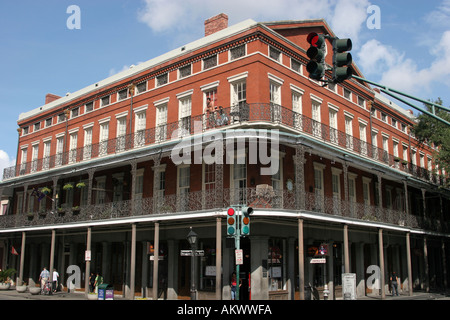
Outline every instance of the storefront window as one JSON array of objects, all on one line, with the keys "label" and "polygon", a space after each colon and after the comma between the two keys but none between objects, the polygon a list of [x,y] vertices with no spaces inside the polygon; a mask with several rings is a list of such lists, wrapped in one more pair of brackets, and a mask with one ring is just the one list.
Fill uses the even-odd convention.
[{"label": "storefront window", "polygon": [[284,276],[283,263],[283,239],[269,239],[268,254],[268,258],[267,262],[268,268],[269,287],[269,291],[283,290],[283,280]]},{"label": "storefront window", "polygon": [[203,250],[203,256],[199,257],[198,264],[199,262],[200,278],[200,290],[211,291],[215,291],[216,273],[216,256],[215,239],[206,239],[200,242],[200,250]]}]

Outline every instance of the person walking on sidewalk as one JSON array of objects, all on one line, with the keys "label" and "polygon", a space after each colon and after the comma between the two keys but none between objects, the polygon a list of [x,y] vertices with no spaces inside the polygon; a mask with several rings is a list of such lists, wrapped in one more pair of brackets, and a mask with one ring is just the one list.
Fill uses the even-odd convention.
[{"label": "person walking on sidewalk", "polygon": [[52,291],[55,293],[57,291],[58,283],[59,273],[55,270],[57,269],[53,269],[52,280]]},{"label": "person walking on sidewalk", "polygon": [[398,296],[399,295],[398,290],[398,278],[395,272],[396,271],[394,271],[391,276],[390,280],[391,280],[392,289],[392,293],[393,297],[394,295]]},{"label": "person walking on sidewalk", "polygon": [[39,280],[41,284],[41,291],[44,292],[44,290],[46,283],[49,279],[50,275],[48,270],[47,270],[45,266],[40,274]]}]

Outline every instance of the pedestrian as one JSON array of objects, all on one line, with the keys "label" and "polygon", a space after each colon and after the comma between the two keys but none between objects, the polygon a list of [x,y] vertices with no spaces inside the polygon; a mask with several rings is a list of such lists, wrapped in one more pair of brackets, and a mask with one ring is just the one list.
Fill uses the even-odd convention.
[{"label": "pedestrian", "polygon": [[97,276],[96,274],[94,285],[95,289],[95,293],[98,293],[98,286],[103,283],[103,277],[99,274],[101,273],[97,272]]},{"label": "pedestrian", "polygon": [[[231,282],[231,300],[236,300],[237,281],[236,273],[234,272],[232,273]],[[241,286],[241,280],[239,286],[240,288]]]},{"label": "pedestrian", "polygon": [[89,292],[92,293],[93,293],[95,289],[94,290],[95,286],[95,279],[96,277],[94,273],[92,271],[91,274],[89,278]]},{"label": "pedestrian", "polygon": [[46,283],[49,279],[50,273],[49,275],[49,271],[44,267],[40,274],[39,279],[39,280],[41,284],[41,292],[44,292],[44,290]]},{"label": "pedestrian", "polygon": [[59,274],[54,267],[52,277],[52,291],[55,293],[57,290],[58,286],[58,282]]},{"label": "pedestrian", "polygon": [[398,296],[398,278],[395,271],[393,271],[391,277],[390,277],[392,288],[392,294],[394,297],[394,295]]}]

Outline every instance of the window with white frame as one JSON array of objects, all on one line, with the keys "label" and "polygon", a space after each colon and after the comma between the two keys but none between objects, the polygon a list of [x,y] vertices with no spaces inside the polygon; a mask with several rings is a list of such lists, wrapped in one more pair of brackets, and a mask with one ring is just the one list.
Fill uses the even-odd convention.
[{"label": "window with white frame", "polygon": [[95,190],[96,194],[95,201],[96,204],[104,204],[106,201],[106,176],[103,176],[95,178],[96,186]]},{"label": "window with white frame", "polygon": [[64,136],[59,135],[59,136],[56,137],[56,150],[55,165],[58,166],[62,165],[64,142]]},{"label": "window with white frame", "polygon": [[110,96],[108,96],[110,95],[106,96],[102,98],[101,99],[101,107],[102,107],[106,106],[110,104]]},{"label": "window with white frame", "polygon": [[78,132],[72,132],[71,134],[70,132],[69,138],[70,142],[69,143],[69,163],[71,163],[76,162],[77,158],[77,148],[78,136]]},{"label": "window with white frame", "polygon": [[203,161],[203,191],[202,195],[203,197],[202,202],[204,208],[209,208],[213,207],[215,203],[214,199],[215,199],[216,176],[216,163],[208,164]]},{"label": "window with white frame", "polygon": [[302,126],[303,123],[302,118],[302,100],[304,92],[305,91],[291,84],[292,100],[292,105],[293,117],[294,117],[293,121],[294,127],[299,130],[302,131],[303,127]]},{"label": "window with white frame", "polygon": [[230,114],[231,122],[237,120],[239,121],[241,117],[243,120],[248,120],[249,115],[249,111],[246,102],[246,79],[248,75],[248,71],[240,74],[232,76],[227,78],[230,84]]},{"label": "window with white frame", "polygon": [[246,45],[244,44],[230,49],[230,60],[234,60],[237,59],[246,55]]},{"label": "window with white frame", "polygon": [[323,172],[325,168],[325,164],[315,162],[313,163],[314,169],[314,188],[315,206],[315,210],[318,211],[323,212],[324,210],[324,187]]},{"label": "window with white frame", "polygon": [[108,120],[104,120],[100,122],[100,126],[99,145],[99,156],[106,155],[108,151],[109,129],[109,122]]},{"label": "window with white frame", "polygon": [[341,212],[341,193],[340,180],[340,176],[342,172],[342,169],[331,167],[332,177],[332,182],[333,202],[333,213],[336,214],[340,214]]},{"label": "window with white frame", "polygon": [[167,130],[167,115],[168,105],[167,103],[164,103],[156,105],[156,124],[155,135],[155,139],[157,142],[166,140]]},{"label": "window with white frame", "polygon": [[128,96],[128,88],[127,88],[120,90],[117,94],[117,101],[120,101],[126,99]]},{"label": "window with white frame", "polygon": [[92,102],[88,102],[90,103],[85,104],[85,113],[86,113],[90,112],[94,110],[94,103]]},{"label": "window with white frame", "polygon": [[145,92],[147,89],[147,81],[143,81],[145,82],[138,83],[136,86],[137,94],[139,94]]},{"label": "window with white frame", "polygon": [[119,202],[123,200],[124,182],[124,174],[122,171],[121,173],[117,173],[112,175],[113,189],[113,202]]},{"label": "window with white frame", "polygon": [[191,129],[191,118],[192,104],[192,100],[191,93],[192,95],[192,90],[191,90],[187,93],[183,93],[183,94],[178,96],[179,100],[179,137],[183,136],[190,135]]},{"label": "window with white frame", "polygon": [[143,194],[144,176],[144,168],[141,168],[136,170],[136,176],[134,190],[134,199],[139,200],[140,200],[143,198]]},{"label": "window with white frame", "polygon": [[346,113],[345,114],[345,123],[346,143],[346,147],[350,149],[353,149],[353,115]]},{"label": "window with white frame", "polygon": [[23,213],[23,191],[21,191],[16,193],[17,197],[17,205],[16,210],[17,214],[19,214]]},{"label": "window with white frame", "polygon": [[92,154],[92,138],[93,128],[93,124],[89,125],[91,126],[85,126],[84,129],[84,134],[83,153],[83,159],[86,160],[91,158]]},{"label": "window with white frame", "polygon": [[300,62],[292,58],[291,59],[291,69],[301,74],[302,73],[302,69],[301,66],[302,66]]},{"label": "window with white frame", "polygon": [[206,70],[211,68],[217,66],[217,55],[213,55],[213,56],[208,57],[204,59],[203,60],[203,70]]},{"label": "window with white frame", "polygon": [[337,107],[336,107],[329,105],[329,116],[330,138],[330,142],[333,143],[337,144],[338,142],[338,134],[337,119],[337,115],[338,111]]},{"label": "window with white frame", "polygon": [[371,178],[366,177],[362,177],[363,187],[363,194],[364,204],[367,206],[369,206],[371,201],[370,196],[370,188]]},{"label": "window with white frame", "polygon": [[180,79],[191,75],[192,71],[192,64],[191,64],[184,66],[180,68],[179,69],[179,77]]},{"label": "window with white frame", "polygon": [[383,134],[382,133],[382,138],[383,156],[383,161],[388,161],[389,151],[389,146],[388,141],[389,143],[389,137]]},{"label": "window with white frame", "polygon": [[373,128],[371,136],[372,142],[372,156],[374,159],[378,159],[378,130]]},{"label": "window with white frame", "polygon": [[281,52],[278,50],[270,46],[269,49],[269,54],[270,58],[271,58],[277,61],[277,62],[281,62]]},{"label": "window with white frame", "polygon": [[360,151],[362,155],[367,155],[367,131],[367,122],[364,121],[360,119],[359,122],[359,126],[360,144]]},{"label": "window with white frame", "polygon": [[270,94],[271,116],[271,120],[275,122],[281,120],[281,86],[280,82],[270,81]]},{"label": "window with white frame", "polygon": [[348,172],[348,192],[349,200],[350,212],[354,213],[355,209],[356,197],[356,180],[357,174],[350,172]]},{"label": "window with white frame", "polygon": [[346,99],[351,100],[351,91],[349,89],[345,88],[343,88],[343,95]]},{"label": "window with white frame", "polygon": [[399,144],[398,140],[394,140],[393,138],[393,152],[395,163],[395,167],[398,168],[399,166],[399,162],[398,164],[399,158]]},{"label": "window with white frame", "polygon": [[43,170],[45,170],[49,169],[50,159],[50,154],[51,142],[50,140],[46,140],[45,142],[44,140],[43,158]]},{"label": "window with white frame", "polygon": [[272,175],[272,185],[274,193],[274,197],[272,199],[273,207],[277,208],[281,208],[283,203],[283,165],[282,156],[280,156],[279,159],[273,159],[273,161],[279,161],[278,169],[276,173]]},{"label": "window with white frame", "polygon": [[134,146],[137,147],[145,145],[145,141],[146,119],[146,114],[147,106],[143,106],[143,107],[136,108],[135,113],[135,131],[134,142]]},{"label": "window with white frame", "polygon": [[312,132],[314,136],[321,137],[321,108],[322,99],[312,97],[311,101],[312,107]]},{"label": "window with white frame", "polygon": [[75,107],[77,108],[73,108],[71,111],[71,118],[77,117],[79,114],[79,107]]},{"label": "window with white frame", "polygon": [[[83,187],[84,188],[80,188],[80,206],[86,206],[88,203],[88,194],[89,188],[87,187]],[[80,182],[84,183],[87,186],[88,184],[88,180],[81,180]]]},{"label": "window with white frame", "polygon": [[231,198],[233,201],[233,203],[246,203],[247,195],[246,189],[247,185],[247,168],[245,155],[235,159],[235,163],[230,166],[231,172],[232,184],[232,188],[231,192],[232,192]]},{"label": "window with white frame", "polygon": [[232,84],[232,106],[243,106],[246,102],[246,81],[244,80]]},{"label": "window with white frame", "polygon": [[177,167],[178,171],[178,186],[177,191],[179,202],[178,201],[179,211],[186,211],[188,208],[189,202],[190,180],[190,166],[186,165],[182,165]]},{"label": "window with white frame", "polygon": [[40,144],[36,143],[32,145],[31,166],[31,172],[35,172],[37,169],[38,161],[39,145]]},{"label": "window with white frame", "polygon": [[158,87],[164,85],[168,83],[168,73],[166,73],[156,77],[156,86]]},{"label": "window with white frame", "polygon": [[403,148],[403,160],[408,161],[408,146],[406,144],[402,144]]},{"label": "window with white frame", "polygon": [[117,116],[117,120],[116,139],[116,150],[117,152],[124,151],[126,146],[126,125],[127,127],[126,120],[126,114],[122,114]]}]

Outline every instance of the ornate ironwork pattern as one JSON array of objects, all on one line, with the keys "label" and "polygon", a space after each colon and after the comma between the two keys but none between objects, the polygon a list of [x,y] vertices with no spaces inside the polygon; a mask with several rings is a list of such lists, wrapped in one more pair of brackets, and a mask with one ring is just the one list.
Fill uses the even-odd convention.
[{"label": "ornate ironwork pattern", "polygon": [[[136,216],[186,214],[208,210],[222,210],[242,199],[246,199],[246,204],[256,209],[275,210],[297,210],[296,190],[274,190],[269,186],[259,186],[255,188],[226,189],[191,192],[180,195],[173,194],[162,197],[156,202],[153,197],[82,206],[78,208],[70,208],[22,214],[0,216],[0,229],[7,229],[17,227],[25,227],[97,221],[101,220],[120,219]],[[308,192],[304,194],[305,200],[305,211],[328,215],[345,217],[367,221],[373,221],[404,226],[424,228],[431,230],[449,232],[450,228],[448,224],[431,218],[407,214],[403,211],[390,209],[323,196]],[[223,202],[219,206],[217,195],[221,191]]]},{"label": "ornate ironwork pattern", "polygon": [[187,117],[175,122],[125,135],[58,154],[24,163],[4,169],[3,179],[5,180],[23,175],[50,169],[72,163],[76,163],[108,155],[129,151],[141,147],[178,138],[182,136],[193,134],[195,128],[194,123],[198,122],[203,124],[201,130],[205,131],[243,122],[262,122],[273,123],[285,126],[330,144],[347,150],[351,152],[408,173],[418,178],[437,184],[441,184],[445,181],[433,172],[408,162],[399,163],[398,159],[384,150],[329,126],[318,122],[314,120],[280,105],[269,103],[254,103],[250,104],[241,104],[215,111],[211,113]]}]

